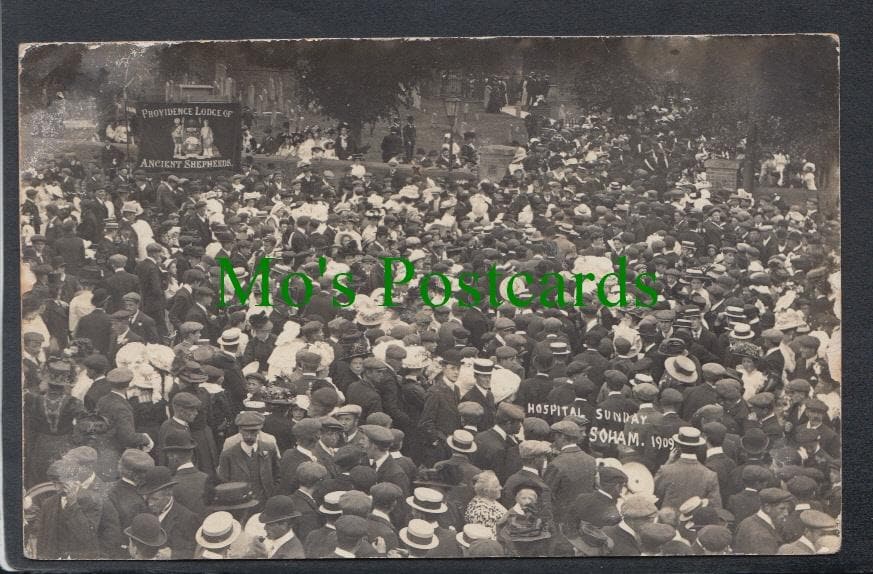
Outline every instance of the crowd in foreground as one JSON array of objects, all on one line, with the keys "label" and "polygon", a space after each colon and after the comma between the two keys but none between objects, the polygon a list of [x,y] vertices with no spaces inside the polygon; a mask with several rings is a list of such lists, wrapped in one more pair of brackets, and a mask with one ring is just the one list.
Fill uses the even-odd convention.
[{"label": "crowd in foreground", "polygon": [[[234,176],[129,173],[115,152],[92,158],[52,157],[22,172],[22,365],[26,550],[39,559],[130,558],[136,559],[571,556],[831,553],[840,546],[841,494],[839,228],[818,211],[816,198],[791,206],[781,197],[713,188],[702,160],[732,145],[696,134],[688,109],[651,107],[622,119],[595,112],[570,125],[546,121],[518,151],[503,180],[436,180],[414,161],[411,175],[392,164],[386,177],[375,177],[359,159],[340,175],[319,168],[317,158],[300,159],[294,177],[256,162]],[[503,272],[562,273],[572,302],[574,272],[610,271],[615,258],[626,257],[628,306],[604,306],[588,284],[579,286],[590,300],[582,307],[557,306],[558,296],[536,284],[516,291],[530,306],[453,303],[427,308],[413,285],[384,308],[380,262],[386,256],[404,256],[423,274],[428,270],[454,276],[498,266]],[[299,269],[319,280],[306,307],[289,307],[276,295],[271,308],[261,307],[258,283],[246,303],[218,307],[219,258],[231,260],[241,279],[263,256],[274,257],[278,277]],[[347,309],[333,306],[332,276],[353,272],[357,301]],[[658,299],[652,307],[635,306],[636,276],[654,272]]]}]

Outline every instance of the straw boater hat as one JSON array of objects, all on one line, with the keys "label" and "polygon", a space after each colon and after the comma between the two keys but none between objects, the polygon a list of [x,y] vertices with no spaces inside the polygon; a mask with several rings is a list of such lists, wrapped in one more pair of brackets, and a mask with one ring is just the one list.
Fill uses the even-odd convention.
[{"label": "straw boater hat", "polygon": [[400,539],[407,545],[413,548],[424,550],[429,550],[434,548],[439,545],[439,540],[435,534],[435,527],[431,524],[423,520],[417,519],[412,519],[409,523],[407,527],[401,529],[399,533]]},{"label": "straw boater hat", "polygon": [[318,509],[321,514],[332,516],[337,516],[342,515],[343,512],[340,506],[340,499],[347,491],[333,491],[326,494],[323,502]]},{"label": "straw boater hat", "polygon": [[242,530],[241,524],[228,512],[222,511],[212,513],[205,518],[202,525],[197,531],[195,535],[195,539],[200,546],[207,549],[220,549],[225,548],[238,538]]},{"label": "straw boater hat", "polygon": [[697,372],[695,364],[689,357],[681,356],[670,357],[665,360],[665,369],[671,377],[680,382],[687,383],[694,383],[697,379]]},{"label": "straw boater hat", "polygon": [[446,440],[449,447],[456,452],[465,453],[472,453],[477,451],[477,446],[471,433],[465,430],[460,429],[454,431]]},{"label": "straw boater hat", "polygon": [[735,322],[737,323],[733,323],[733,327],[729,337],[736,339],[743,340],[751,339],[755,337],[754,333],[749,325],[745,323]]},{"label": "straw boater hat", "polygon": [[446,512],[448,508],[444,501],[444,497],[439,491],[429,488],[424,487],[414,488],[413,496],[406,498],[407,504],[412,508],[428,514],[441,514]]},{"label": "straw boater hat", "polygon": [[465,548],[469,548],[472,544],[478,540],[489,540],[494,539],[490,528],[482,524],[466,524],[463,528],[461,532],[456,535],[456,539],[459,544]]},{"label": "straw boater hat", "polygon": [[700,429],[692,427],[684,426],[679,428],[678,432],[673,437],[674,442],[683,446],[702,446],[706,441],[702,438]]}]

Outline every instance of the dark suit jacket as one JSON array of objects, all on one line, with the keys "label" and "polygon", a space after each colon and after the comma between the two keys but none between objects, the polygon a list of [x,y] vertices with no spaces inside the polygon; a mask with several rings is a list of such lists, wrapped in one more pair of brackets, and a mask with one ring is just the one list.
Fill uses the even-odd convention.
[{"label": "dark suit jacket", "polygon": [[109,392],[100,399],[97,404],[97,413],[106,418],[110,424],[110,429],[107,436],[112,438],[116,449],[119,453],[128,448],[136,448],[148,444],[150,439],[147,434],[138,432],[135,430],[133,409],[128,400],[113,392]]},{"label": "dark suit jacket", "polygon": [[362,410],[360,420],[366,420],[366,417],[374,412],[382,412],[382,400],[380,395],[372,385],[362,380],[356,380],[350,384],[346,392],[346,400],[348,404],[354,404],[360,406]]},{"label": "dark suit jacket", "polygon": [[736,463],[727,455],[723,453],[719,453],[708,457],[705,462],[705,466],[717,474],[721,496],[723,501],[727,500],[729,495],[734,491],[734,485],[732,479],[732,472],[736,467]]},{"label": "dark suit jacket", "polygon": [[58,493],[46,499],[41,506],[41,513],[36,532],[37,540],[36,557],[42,559],[59,559],[69,557],[73,559],[106,559],[123,557],[121,552],[122,536],[117,514],[113,505],[97,498],[84,495],[74,504],[68,504],[61,509],[61,498]]},{"label": "dark suit jacket", "polygon": [[75,330],[75,338],[89,338],[97,351],[106,356],[110,355],[111,341],[111,320],[108,314],[102,309],[96,309],[80,319]]},{"label": "dark suit jacket", "polygon": [[173,494],[176,500],[189,509],[195,514],[201,517],[206,515],[206,506],[211,499],[213,486],[212,481],[207,474],[194,467],[186,467],[175,472],[173,479],[178,482],[173,489]]},{"label": "dark suit jacket", "polygon": [[113,506],[116,512],[121,530],[130,526],[132,520],[137,514],[149,512],[148,508],[144,499],[137,491],[135,486],[130,485],[122,480],[119,480],[110,487],[107,495],[107,499]]},{"label": "dark suit jacket", "polygon": [[144,343],[158,343],[158,333],[156,329],[156,325],[155,320],[141,311],[139,311],[130,323],[129,330],[139,336]]},{"label": "dark suit jacket", "polygon": [[122,296],[131,292],[139,293],[140,281],[139,277],[122,269],[113,273],[104,279],[103,283],[105,288],[109,291],[111,297],[110,302],[107,307],[107,312],[112,313],[122,308]]},{"label": "dark suit jacket", "polygon": [[171,550],[171,560],[192,559],[196,548],[195,534],[199,527],[201,522],[197,515],[178,501],[174,500],[169,511],[161,522],[161,526],[167,532],[167,545]]},{"label": "dark suit jacket", "polygon": [[755,514],[740,522],[735,534],[732,548],[735,553],[742,554],[758,554],[771,555],[776,554],[783,541],[776,530]]},{"label": "dark suit jacket", "polygon": [[401,488],[404,498],[408,496],[412,493],[411,489],[410,478],[398,462],[389,455],[389,456],[377,470],[377,482],[390,482]]},{"label": "dark suit jacket", "polygon": [[275,551],[271,557],[271,559],[302,559],[306,557],[303,546],[295,530],[295,536],[286,542]]},{"label": "dark suit jacket", "polygon": [[437,443],[441,445],[452,432],[460,427],[460,418],[457,411],[458,397],[456,389],[450,386],[443,381],[442,377],[438,377],[432,386],[428,389],[420,419],[419,426],[430,444]]},{"label": "dark suit jacket", "polygon": [[184,321],[188,311],[194,304],[192,293],[186,288],[179,288],[170,299],[168,312],[170,321],[177,329]]},{"label": "dark suit jacket", "polygon": [[675,462],[662,466],[655,476],[655,493],[659,498],[663,507],[670,507],[677,509],[689,498],[696,496],[709,499],[711,505],[720,508],[722,505],[717,475],[696,460],[680,459]]},{"label": "dark suit jacket", "polygon": [[553,496],[556,520],[562,521],[570,506],[577,498],[581,494],[594,491],[596,475],[596,462],[594,458],[576,445],[570,445],[549,463],[543,477],[544,481],[548,484]]},{"label": "dark suit jacket", "polygon": [[[289,495],[297,490],[299,486],[297,479],[297,468],[301,463],[313,461],[308,456],[301,452],[296,447],[287,450],[283,452],[280,461],[278,478],[277,493]],[[300,537],[305,539],[305,535]]]},{"label": "dark suit jacket", "polygon": [[136,274],[139,278],[142,299],[142,303],[141,307],[142,311],[157,321],[162,320],[164,311],[166,307],[166,301],[162,286],[161,276],[161,272],[157,264],[150,259],[146,259],[137,263],[136,270]]},{"label": "dark suit jacket", "polygon": [[291,494],[295,510],[301,513],[301,517],[294,519],[293,527],[296,537],[306,540],[309,533],[323,526],[324,522],[322,516],[318,511],[318,503],[313,499],[299,490]]},{"label": "dark suit jacket", "polygon": [[641,552],[640,545],[632,535],[620,527],[619,525],[603,527],[604,533],[613,540],[614,545],[611,556],[640,556]]},{"label": "dark suit jacket", "polygon": [[462,396],[459,402],[474,402],[479,404],[483,407],[484,413],[480,419],[479,424],[480,428],[485,428],[490,429],[494,424],[494,419],[496,412],[496,406],[493,400],[489,401],[479,388],[480,387],[474,385],[467,393]]},{"label": "dark suit jacket", "polygon": [[517,442],[511,437],[503,438],[493,428],[477,433],[475,439],[477,446],[477,451],[473,457],[473,463],[478,467],[484,470],[493,470],[502,484],[513,473],[521,468]]},{"label": "dark suit jacket", "polygon": [[184,318],[185,323],[191,321],[201,323],[204,327],[201,336],[215,342],[220,334],[219,330],[219,326],[216,320],[211,319],[209,313],[195,303],[189,309]]},{"label": "dark suit jacket", "polygon": [[368,540],[373,541],[378,537],[383,538],[386,544],[386,549],[389,550],[399,547],[399,539],[396,530],[390,521],[381,516],[371,514],[367,517],[368,525]]},{"label": "dark suit jacket", "polygon": [[325,525],[310,532],[305,539],[303,546],[305,557],[310,559],[315,558],[323,558],[328,556],[335,550],[336,544],[336,532],[334,528]]},{"label": "dark suit jacket", "polygon": [[580,494],[571,505],[565,516],[565,524],[569,527],[578,528],[579,522],[583,519],[598,527],[606,526],[607,522],[601,519],[606,516],[611,514],[618,515],[617,505],[615,499],[611,498],[599,490],[593,492]]},{"label": "dark suit jacket", "polygon": [[[248,456],[242,449],[241,444],[237,444],[222,451],[219,457],[219,463],[217,476],[220,482],[242,481],[252,483],[248,463]],[[260,464],[260,488],[252,488],[257,496],[264,496],[264,500],[274,494],[276,478],[278,474],[278,463],[277,452],[267,444],[262,441],[258,441],[257,454]]]},{"label": "dark suit jacket", "polygon": [[111,391],[111,386],[106,379],[105,376],[102,376],[94,380],[85,395],[84,400],[85,409],[89,411],[94,411],[100,398],[107,394]]}]

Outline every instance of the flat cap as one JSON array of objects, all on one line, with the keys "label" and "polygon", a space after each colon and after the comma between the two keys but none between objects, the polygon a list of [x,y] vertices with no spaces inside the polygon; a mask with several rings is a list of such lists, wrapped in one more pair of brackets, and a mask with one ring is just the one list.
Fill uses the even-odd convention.
[{"label": "flat cap", "polygon": [[480,404],[476,402],[470,401],[461,402],[458,406],[458,414],[465,416],[482,416],[484,413],[484,407]]},{"label": "flat cap", "polygon": [[392,344],[387,347],[385,353],[386,358],[397,360],[401,360],[407,357],[407,352],[405,348],[401,346]]},{"label": "flat cap", "polygon": [[331,409],[339,403],[339,396],[333,388],[327,387],[322,387],[313,392],[310,398],[311,403],[316,403],[330,408]]},{"label": "flat cap", "polygon": [[134,292],[130,292],[122,295],[122,301],[129,301],[138,303],[141,302],[141,297],[139,293]]},{"label": "flat cap", "polygon": [[309,485],[314,483],[327,477],[329,474],[325,466],[317,462],[307,461],[297,465],[296,474],[300,483]]},{"label": "flat cap", "polygon": [[524,417],[524,412],[522,408],[513,404],[505,402],[501,402],[498,407],[496,416],[498,420],[512,420],[523,421]]},{"label": "flat cap", "polygon": [[823,512],[815,510],[806,510],[800,513],[800,520],[806,527],[816,529],[832,529],[836,527],[836,521],[829,515]]},{"label": "flat cap", "polygon": [[495,351],[495,355],[496,359],[500,360],[512,358],[518,356],[518,351],[514,347],[508,346],[500,346]]},{"label": "flat cap", "polygon": [[381,360],[377,358],[373,357],[367,357],[363,362],[363,368],[371,370],[383,370],[388,368],[386,364]]},{"label": "flat cap", "polygon": [[724,414],[724,409],[721,405],[717,404],[709,404],[701,407],[695,412],[694,416],[701,418],[721,418]]},{"label": "flat cap", "polygon": [[748,402],[752,406],[760,408],[767,408],[772,406],[775,401],[775,397],[772,393],[768,392],[761,392],[763,393],[758,393],[751,397]]},{"label": "flat cap", "polygon": [[393,424],[393,419],[386,413],[380,411],[376,411],[378,412],[371,413],[366,417],[365,423],[369,425],[374,425],[390,429]]},{"label": "flat cap", "polygon": [[302,438],[310,439],[315,437],[322,430],[322,422],[319,420],[311,418],[304,418],[296,423],[292,429],[292,433],[294,437],[299,439]]},{"label": "flat cap", "polygon": [[672,388],[667,388],[662,391],[660,399],[661,404],[678,405],[682,404],[683,400],[682,393],[676,389]]},{"label": "flat cap", "polygon": [[369,491],[374,503],[382,506],[386,506],[402,498],[403,492],[401,488],[395,484],[390,482],[382,482],[373,485]]},{"label": "flat cap", "polygon": [[622,470],[609,466],[600,466],[598,470],[599,479],[601,484],[609,484],[619,482],[624,483],[628,482],[628,477]]},{"label": "flat cap", "polygon": [[806,410],[823,413],[827,413],[828,409],[827,405],[824,402],[817,398],[810,398],[805,401]]},{"label": "flat cap", "polygon": [[715,387],[716,393],[723,399],[731,401],[735,401],[741,398],[742,394],[741,384],[737,381],[733,379],[721,379],[716,382]]},{"label": "flat cap", "polygon": [[352,539],[361,538],[367,535],[368,529],[368,523],[366,519],[360,516],[351,514],[353,515],[342,515],[335,523],[335,527],[337,532],[337,536],[341,536],[345,538]]},{"label": "flat cap", "polygon": [[726,550],[730,545],[732,541],[732,536],[730,531],[727,527],[719,525],[707,525],[697,532],[697,541],[704,549],[714,552],[718,552]]},{"label": "flat cap", "polygon": [[186,321],[181,324],[179,328],[180,334],[183,336],[199,331],[202,331],[204,327],[201,323],[193,321]]},{"label": "flat cap", "polygon": [[358,427],[368,439],[380,446],[389,447],[393,444],[394,437],[390,430],[390,429],[380,426],[368,424]]},{"label": "flat cap", "polygon": [[241,429],[245,428],[247,429],[262,428],[265,420],[264,415],[258,412],[252,411],[242,411],[237,416],[235,420],[237,427]]},{"label": "flat cap", "polygon": [[793,379],[786,384],[786,389],[790,392],[802,392],[807,393],[810,391],[811,387],[810,383],[804,379]]},{"label": "flat cap", "polygon": [[551,425],[550,429],[554,432],[574,438],[579,438],[581,431],[577,424],[568,420],[562,420]]},{"label": "flat cap", "polygon": [[519,445],[519,456],[523,459],[547,454],[552,449],[549,443],[545,441],[533,440],[524,440]]},{"label": "flat cap", "polygon": [[148,454],[138,449],[126,449],[121,456],[120,463],[125,468],[136,471],[144,471],[154,467],[155,465],[154,459]]},{"label": "flat cap", "polygon": [[646,402],[654,401],[658,396],[659,392],[657,387],[653,384],[649,383],[639,383],[633,389],[633,394],[640,399]]},{"label": "flat cap", "polygon": [[343,415],[352,415],[356,417],[360,417],[362,413],[362,409],[361,406],[354,404],[348,404],[335,408],[332,414],[336,418]]},{"label": "flat cap", "polygon": [[780,488],[766,488],[758,492],[762,503],[771,504],[776,504],[789,501],[793,499],[791,493]]},{"label": "flat cap", "polygon": [[82,362],[85,367],[105,372],[109,366],[109,362],[106,356],[96,353],[85,357]]},{"label": "flat cap", "polygon": [[[370,511],[372,504],[371,498],[365,493],[359,490],[351,490],[344,493],[340,498],[339,505],[345,515],[350,516],[366,516]],[[375,485],[374,483],[370,488]]]},{"label": "flat cap", "polygon": [[129,384],[133,378],[133,373],[130,369],[124,368],[117,368],[109,371],[106,376],[107,381],[112,385],[122,385]]},{"label": "flat cap", "polygon": [[756,465],[747,465],[743,468],[741,477],[744,484],[749,485],[762,482],[766,482],[772,479],[772,474],[770,470],[762,466]]},{"label": "flat cap", "polygon": [[707,363],[702,365],[701,370],[702,373],[707,380],[715,380],[725,375],[726,374],[726,370],[724,366],[718,363]]},{"label": "flat cap", "polygon": [[98,454],[96,450],[89,446],[80,446],[70,450],[63,455],[63,458],[71,461],[81,466],[89,467],[95,464],[98,459]]},{"label": "flat cap", "polygon": [[622,516],[630,518],[643,518],[655,515],[659,511],[649,496],[639,494],[635,494],[627,497],[621,507],[621,512]]},{"label": "flat cap", "polygon": [[494,325],[495,330],[510,329],[516,329],[516,323],[511,319],[504,317],[500,317],[495,320]]},{"label": "flat cap", "polygon": [[815,480],[807,476],[800,475],[793,477],[787,481],[786,486],[787,490],[795,497],[805,499],[814,495],[817,487],[818,486]]},{"label": "flat cap", "polygon": [[200,399],[191,393],[185,392],[180,392],[173,396],[172,405],[184,408],[199,408],[202,403]]},{"label": "flat cap", "polygon": [[639,533],[643,543],[648,545],[659,546],[671,540],[675,537],[676,531],[674,527],[668,524],[652,522],[648,522],[641,526]]}]

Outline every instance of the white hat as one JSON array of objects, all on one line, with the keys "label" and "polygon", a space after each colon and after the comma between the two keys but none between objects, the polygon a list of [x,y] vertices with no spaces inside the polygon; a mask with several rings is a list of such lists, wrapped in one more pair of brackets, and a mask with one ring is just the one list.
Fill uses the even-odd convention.
[{"label": "white hat", "polygon": [[463,527],[462,531],[456,535],[456,539],[459,544],[468,549],[472,543],[478,540],[488,540],[493,539],[491,529],[484,525],[475,523],[473,524],[467,524]]},{"label": "white hat", "polygon": [[409,506],[424,513],[433,514],[441,514],[446,512],[448,508],[444,501],[443,494],[434,489],[425,487],[414,488],[413,496],[407,497],[406,501]]},{"label": "white hat", "polygon": [[221,511],[210,514],[206,517],[195,535],[195,539],[198,544],[204,548],[211,549],[219,549],[227,547],[238,537],[242,530],[241,524],[227,511]]},{"label": "white hat", "polygon": [[407,545],[413,548],[424,550],[429,550],[434,548],[439,545],[439,540],[435,534],[435,527],[431,524],[423,520],[418,519],[414,519],[409,522],[407,527],[401,529],[399,533],[400,539]]}]

